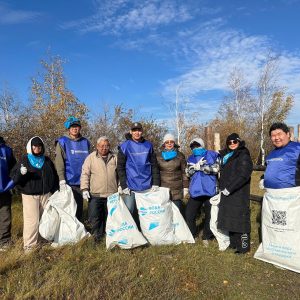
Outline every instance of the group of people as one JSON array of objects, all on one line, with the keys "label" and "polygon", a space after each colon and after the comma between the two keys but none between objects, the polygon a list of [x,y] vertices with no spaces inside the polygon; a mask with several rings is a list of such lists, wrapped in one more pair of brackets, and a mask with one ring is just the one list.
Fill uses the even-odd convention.
[{"label": "group of people", "polygon": [[[108,197],[117,192],[123,195],[124,202],[138,225],[138,214],[135,199],[135,192],[150,191],[155,192],[161,187],[170,188],[170,199],[178,207],[194,237],[198,238],[199,232],[196,222],[202,206],[204,210],[204,225],[202,239],[205,246],[214,238],[210,225],[211,198],[219,192],[221,196],[217,223],[218,229],[229,234],[231,247],[238,253],[247,253],[250,249],[250,183],[253,166],[249,151],[238,134],[232,133],[227,137],[224,149],[218,152],[206,149],[204,141],[199,137],[190,142],[191,155],[186,160],[184,154],[180,152],[174,136],[169,133],[164,136],[161,147],[157,153],[154,150],[152,143],[144,138],[142,124],[138,122],[132,124],[124,142],[119,145],[117,155],[111,152],[109,139],[103,135],[97,140],[96,151],[90,152],[90,142],[81,135],[81,121],[74,117],[69,117],[64,124],[67,130],[66,134],[56,140],[56,154],[54,163],[45,154],[45,146],[41,138],[36,136],[29,140],[26,148],[27,154],[17,163],[9,146],[0,138],[1,157],[0,162],[1,171],[0,188],[0,246],[2,250],[9,246],[11,236],[11,196],[10,189],[17,185],[22,195],[24,227],[23,231],[24,249],[29,252],[37,246],[40,237],[38,231],[39,221],[50,196],[57,190],[63,191],[68,184],[72,189],[77,206],[76,217],[83,222],[83,200],[88,200],[88,214],[92,234],[97,244],[105,235],[105,226],[107,214],[106,202]],[[273,174],[285,164],[275,159],[268,161],[263,185],[268,188],[285,187],[287,181],[294,186],[300,185],[300,147],[289,142],[289,133],[286,125],[282,123],[274,123],[270,130],[270,135],[275,147],[275,152],[271,152],[270,157],[281,155],[288,156],[287,152],[296,150],[294,157],[297,161],[293,161],[282,175]],[[185,208],[183,202],[189,193],[190,197]],[[283,182],[278,185],[279,180]]]}]

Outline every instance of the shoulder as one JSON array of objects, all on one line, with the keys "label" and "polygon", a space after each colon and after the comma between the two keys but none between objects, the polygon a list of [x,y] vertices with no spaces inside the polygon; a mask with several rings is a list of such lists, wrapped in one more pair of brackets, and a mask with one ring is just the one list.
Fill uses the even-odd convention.
[{"label": "shoulder", "polygon": [[178,151],[177,152],[177,156],[180,160],[181,159],[185,160],[185,156],[182,152]]}]

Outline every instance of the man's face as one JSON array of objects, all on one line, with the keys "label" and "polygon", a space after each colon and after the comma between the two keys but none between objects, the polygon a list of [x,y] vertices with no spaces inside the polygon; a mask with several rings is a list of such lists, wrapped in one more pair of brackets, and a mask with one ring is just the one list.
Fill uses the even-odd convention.
[{"label": "man's face", "polygon": [[132,135],[132,139],[135,141],[140,141],[140,140],[142,136],[143,131],[140,129],[134,129],[130,131],[131,135]]},{"label": "man's face", "polygon": [[284,147],[285,146],[289,143],[290,139],[290,132],[286,133],[281,129],[278,129],[271,131],[271,140],[273,144],[276,148]]},{"label": "man's face", "polygon": [[69,128],[69,132],[71,136],[77,137],[79,135],[81,128],[81,127],[77,125],[73,125]]},{"label": "man's face", "polygon": [[97,147],[98,153],[102,156],[107,156],[108,152],[109,152],[110,146],[109,141],[105,140],[100,141],[97,145]]}]

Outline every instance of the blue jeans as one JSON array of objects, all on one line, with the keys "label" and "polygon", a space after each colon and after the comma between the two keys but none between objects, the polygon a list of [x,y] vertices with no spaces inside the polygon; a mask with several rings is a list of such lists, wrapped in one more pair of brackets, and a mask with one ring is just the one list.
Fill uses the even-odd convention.
[{"label": "blue jeans", "polygon": [[138,211],[136,205],[135,193],[133,192],[132,191],[130,195],[125,195],[123,198],[124,202],[132,216],[139,230],[140,230],[140,224],[139,220]]}]

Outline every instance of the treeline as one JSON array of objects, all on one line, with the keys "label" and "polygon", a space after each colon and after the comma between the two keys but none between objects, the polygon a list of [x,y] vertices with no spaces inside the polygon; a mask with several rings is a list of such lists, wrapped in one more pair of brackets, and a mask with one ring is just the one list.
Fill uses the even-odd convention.
[{"label": "treeline", "polygon": [[[82,132],[84,136],[88,137],[94,146],[98,136],[105,135],[111,140],[112,149],[116,149],[119,143],[123,140],[132,122],[137,120],[143,123],[145,137],[153,142],[156,148],[160,147],[163,135],[168,131],[168,120],[164,123],[158,122],[151,116],[141,116],[132,108],[126,108],[122,104],[113,106],[103,103],[95,110],[100,112],[95,115],[85,103],[80,101],[67,87],[63,69],[64,61],[58,56],[49,56],[46,60],[42,60],[40,73],[31,79],[30,98],[27,105],[17,100],[15,93],[5,85],[0,92],[0,134],[14,150],[15,154],[18,158],[25,153],[25,147],[28,140],[35,135],[39,135],[44,140],[49,155],[54,158],[55,140],[65,132],[64,123],[68,116],[72,115],[82,119]],[[182,106],[178,112],[170,111],[170,116],[174,118],[175,129],[169,128],[171,130],[180,132],[180,141],[181,151],[187,154],[189,150],[189,141],[194,137],[199,136],[204,137],[204,126],[208,125],[212,126],[214,131],[221,134],[221,146],[230,132],[237,132],[245,139],[255,162],[270,148],[268,136],[268,129],[273,121],[284,121],[293,105],[293,98],[284,88],[277,86],[276,69],[278,62],[277,58],[269,57],[262,69],[257,83],[251,85],[244,78],[243,71],[235,69],[230,75],[228,95],[221,104],[215,118],[211,122],[204,124],[198,119],[194,117],[198,107],[195,107],[195,112],[185,112]]]}]

